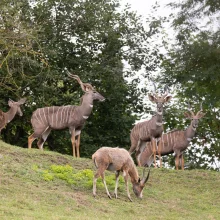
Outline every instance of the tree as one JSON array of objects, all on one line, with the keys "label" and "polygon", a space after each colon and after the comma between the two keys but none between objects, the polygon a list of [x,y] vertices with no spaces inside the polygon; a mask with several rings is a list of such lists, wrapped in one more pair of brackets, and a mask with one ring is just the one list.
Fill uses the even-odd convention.
[{"label": "tree", "polygon": [[[61,1],[55,0],[37,1],[30,5],[25,1],[20,0],[15,4],[20,6],[18,20],[23,22],[25,26],[34,32],[37,40],[33,43],[33,47],[36,51],[40,50],[42,54],[38,58],[35,66],[25,66],[23,81],[26,85],[25,90],[22,86],[22,92],[26,91],[25,95],[28,97],[28,103],[25,108],[25,116],[23,120],[29,122],[32,113],[36,108],[55,105],[78,105],[80,101],[79,99],[82,93],[78,84],[66,76],[66,69],[75,74],[79,75],[83,82],[89,82],[106,98],[106,102],[95,105],[92,115],[88,120],[82,132],[81,145],[81,155],[89,157],[98,148],[102,145],[128,147],[130,146],[129,134],[136,117],[133,113],[143,111],[142,104],[140,97],[140,91],[136,89],[139,80],[135,77],[131,84],[128,84],[124,77],[128,77],[133,76],[135,71],[139,70],[143,66],[147,67],[151,70],[155,68],[157,64],[157,51],[149,47],[148,42],[150,36],[143,27],[139,17],[130,10],[128,5],[123,12],[119,11],[120,4],[118,0],[106,0],[102,1],[94,0],[83,1],[77,0],[69,0]],[[72,154],[71,151],[70,136],[67,130],[62,132],[54,132],[49,136],[47,144],[48,148],[59,152]],[[30,123],[24,125],[16,126],[17,131],[23,129],[24,133],[16,143],[21,146],[25,146],[27,142],[27,137],[31,132]],[[124,72],[124,62],[126,62],[132,67],[128,71]],[[15,66],[17,71],[23,64],[23,61]],[[21,8],[25,7],[26,13],[22,13]],[[34,62],[33,56],[28,59]],[[12,135],[8,141],[12,142]],[[13,80],[17,80],[13,75]],[[8,96],[8,93],[3,96]]]},{"label": "tree", "polygon": [[[40,78],[47,65],[45,58],[38,41],[37,34],[38,27],[33,28],[28,20],[25,20],[24,15],[28,16],[30,7],[27,0],[23,0],[21,1],[2,1],[0,7],[0,79],[1,77],[0,84],[1,88],[0,93],[0,97],[1,110],[7,111],[9,108],[7,104],[9,98],[16,100],[24,96],[31,96],[30,91],[30,85],[36,78]],[[20,120],[16,120],[12,123],[10,123],[2,133],[2,138],[8,142],[13,143],[18,143],[20,136],[25,136],[27,118],[21,118]],[[24,140],[20,141],[20,145],[23,146]],[[30,113],[26,108],[25,114]]]},{"label": "tree", "polygon": [[171,109],[167,118],[168,123],[167,125],[170,129],[179,124],[178,122],[173,122],[169,116],[177,112],[176,118],[181,118],[181,121],[184,121],[181,116],[183,111],[187,109],[187,103],[190,102],[193,104],[193,108],[199,109],[200,103],[203,102],[203,108],[206,113],[206,117],[201,122],[198,131],[198,140],[194,143],[192,148],[187,151],[188,161],[191,167],[203,168],[212,167],[219,169],[218,164],[216,164],[220,157],[220,144],[219,140],[220,116],[219,112],[220,104],[220,90],[219,86],[220,80],[220,46],[220,26],[216,21],[220,18],[219,14],[220,6],[218,1],[199,1],[185,0],[184,2],[169,4],[177,13],[173,13],[171,19],[175,35],[175,39],[164,44],[168,49],[161,65],[162,71],[158,80],[175,86],[178,99],[178,105],[182,107],[177,106]]}]

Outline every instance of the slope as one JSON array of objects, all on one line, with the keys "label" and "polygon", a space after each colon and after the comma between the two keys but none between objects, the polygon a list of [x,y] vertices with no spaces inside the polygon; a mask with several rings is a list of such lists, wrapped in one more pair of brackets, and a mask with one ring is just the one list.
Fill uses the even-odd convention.
[{"label": "slope", "polygon": [[[130,193],[134,202],[130,202],[127,198],[122,177],[120,178],[119,189],[119,199],[108,199],[103,185],[100,179],[98,183],[97,194],[97,198],[93,198],[92,193],[92,182],[94,166],[92,160],[83,158],[75,159],[69,156],[47,151],[42,151],[35,149],[30,150],[12,146],[0,141],[0,219],[20,219],[28,220],[31,219],[57,220],[80,219],[146,219],[211,219],[219,219],[220,215],[220,175],[218,172],[202,170],[183,171],[179,171],[164,169],[153,169],[144,191],[142,200],[137,199],[133,193]],[[111,193],[114,191],[114,174],[107,172],[106,177],[108,186]],[[141,176],[142,170],[143,169],[138,169]]]}]

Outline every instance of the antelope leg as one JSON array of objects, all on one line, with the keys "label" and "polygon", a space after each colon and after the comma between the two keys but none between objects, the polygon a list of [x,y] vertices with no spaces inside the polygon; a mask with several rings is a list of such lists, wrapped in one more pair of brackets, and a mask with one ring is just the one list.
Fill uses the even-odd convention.
[{"label": "antelope leg", "polygon": [[93,195],[95,198],[96,194],[96,184],[97,178],[94,177],[93,182]]},{"label": "antelope leg", "polygon": [[126,187],[127,194],[130,201],[132,202],[131,196],[130,195],[128,181],[128,176],[126,172],[123,172],[124,179]]},{"label": "antelope leg", "polygon": [[73,153],[73,157],[76,157],[75,146],[76,148],[75,144],[76,146],[75,135],[75,130],[74,128],[71,132],[71,137],[72,147]]},{"label": "antelope leg", "polygon": [[175,159],[175,163],[176,169],[177,171],[179,167],[179,154],[177,154]]},{"label": "antelope leg", "polygon": [[182,163],[181,166],[182,164],[182,170],[184,170],[184,160],[183,153],[182,153],[181,157],[182,161],[181,159]]},{"label": "antelope leg", "polygon": [[162,149],[161,144],[162,146],[161,142],[161,140],[158,144],[158,154],[160,162],[160,168],[162,168],[162,164],[161,153],[161,147]]},{"label": "antelope leg", "polygon": [[109,198],[112,199],[112,198],[109,192],[106,184],[105,179],[104,173],[102,173],[101,176],[106,190],[106,192]]},{"label": "antelope leg", "polygon": [[115,192],[114,192],[116,200],[118,198],[117,195],[118,184],[120,171],[116,171],[115,173],[116,179]]},{"label": "antelope leg", "polygon": [[79,149],[80,145],[80,133],[77,137],[76,141],[76,145],[77,157],[80,157],[80,153]]},{"label": "antelope leg", "polygon": [[31,149],[33,141],[37,138],[33,137],[34,134],[33,134],[29,136],[28,139],[28,148]]},{"label": "antelope leg", "polygon": [[152,151],[154,155],[154,163],[155,169],[157,167],[156,164],[156,140],[153,138],[151,141],[152,145],[152,149],[153,147]]},{"label": "antelope leg", "polygon": [[38,142],[37,143],[39,149],[43,150],[43,146],[45,142],[47,139],[47,138],[51,131],[52,130],[48,127],[41,136]]},{"label": "antelope leg", "polygon": [[138,164],[138,166],[141,166],[139,159],[139,154],[141,153],[140,149],[141,141],[139,140],[137,144],[135,156],[136,156],[136,160]]}]

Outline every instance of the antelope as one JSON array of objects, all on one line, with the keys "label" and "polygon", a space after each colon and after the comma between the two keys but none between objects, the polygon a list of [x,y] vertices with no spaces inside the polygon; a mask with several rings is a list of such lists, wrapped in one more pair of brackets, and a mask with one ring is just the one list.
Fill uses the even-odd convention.
[{"label": "antelope", "polygon": [[142,192],[149,177],[150,171],[150,169],[149,169],[147,177],[144,177],[145,175],[145,169],[143,170],[143,178],[141,179],[139,178],[137,170],[133,160],[127,150],[120,148],[103,147],[99,149],[92,155],[92,159],[97,169],[97,170],[94,176],[93,183],[93,195],[95,198],[96,194],[96,182],[99,176],[101,176],[103,182],[106,190],[106,192],[109,198],[112,199],[112,198],[108,190],[105,180],[105,173],[104,175],[105,170],[111,171],[115,171],[116,179],[115,189],[114,194],[116,199],[118,198],[117,193],[118,183],[120,171],[124,172],[123,173],[124,178],[126,187],[127,194],[130,201],[132,201],[129,191],[128,180],[129,175],[133,186],[133,191],[135,195],[139,198],[142,198]]},{"label": "antelope", "polygon": [[[174,130],[170,132],[163,134],[158,143],[158,149],[156,153],[159,157],[160,161],[160,167],[162,167],[162,163],[161,156],[166,155],[173,153],[175,153],[175,166],[178,171],[179,166],[179,162],[180,162],[182,170],[184,170],[184,159],[183,154],[189,145],[190,141],[192,140],[195,135],[196,130],[197,126],[198,128],[199,120],[206,114],[202,112],[202,106],[200,110],[196,113],[198,114],[194,114],[194,112],[189,109],[187,110],[190,112],[185,112],[184,115],[187,118],[191,119],[191,123],[187,129],[185,130]],[[141,165],[143,166],[151,164],[151,163],[153,159],[153,155],[152,144],[147,142],[147,146],[139,156],[139,160]]]},{"label": "antelope", "polygon": [[79,147],[80,145],[80,134],[83,127],[86,121],[89,117],[92,111],[93,107],[93,100],[103,101],[106,99],[100,94],[88,83],[83,83],[78,76],[68,73],[69,77],[76,79],[85,93],[81,98],[81,104],[78,106],[71,105],[63,106],[55,106],[40,108],[33,112],[31,120],[32,126],[35,132],[28,137],[28,148],[30,149],[32,146],[32,142],[37,138],[39,138],[37,145],[39,149],[43,150],[43,146],[48,136],[52,130],[62,130],[68,127],[71,135],[72,148],[73,150],[73,157],[80,157]]},{"label": "antelope", "polygon": [[129,152],[131,155],[135,150],[136,152],[136,159],[139,167],[140,165],[141,167],[139,160],[139,155],[145,147],[146,143],[150,141],[153,147],[153,151],[155,160],[156,160],[156,138],[158,138],[162,135],[163,129],[163,124],[162,120],[163,114],[163,107],[164,103],[168,102],[171,100],[172,96],[167,94],[169,93],[168,92],[166,88],[164,95],[160,95],[156,94],[156,86],[155,88],[155,92],[153,95],[149,93],[149,100],[157,105],[157,110],[156,115],[152,116],[153,117],[149,120],[142,122],[136,124],[131,131],[130,135],[131,145]]},{"label": "antelope", "polygon": [[16,114],[19,114],[17,115],[22,116],[23,114],[21,110],[20,106],[25,103],[26,99],[27,98],[24,98],[20,99],[20,100],[16,102],[10,99],[9,98],[8,104],[10,108],[8,112],[2,112],[4,111],[0,110],[0,133],[1,135],[1,130],[6,127],[7,124],[11,121],[12,121]]}]

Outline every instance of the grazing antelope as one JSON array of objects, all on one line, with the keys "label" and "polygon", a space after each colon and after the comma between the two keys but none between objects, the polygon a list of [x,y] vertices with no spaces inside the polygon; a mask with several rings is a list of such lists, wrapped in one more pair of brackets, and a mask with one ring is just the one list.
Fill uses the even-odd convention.
[{"label": "grazing antelope", "polygon": [[82,90],[86,93],[81,97],[81,105],[79,106],[67,105],[69,106],[56,106],[40,108],[35,111],[32,116],[31,120],[32,126],[34,130],[34,133],[28,137],[28,148],[31,148],[33,142],[36,138],[40,138],[37,143],[39,149],[43,149],[43,146],[48,136],[52,130],[62,130],[68,127],[70,132],[73,151],[73,156],[80,157],[79,147],[80,143],[80,134],[83,127],[86,121],[90,115],[92,111],[93,107],[93,100],[103,101],[106,99],[100,94],[88,83],[83,83],[77,75],[73,75],[68,73],[69,77],[76,79],[81,86]]},{"label": "grazing antelope", "polygon": [[[184,170],[184,160],[183,153],[187,148],[188,147],[190,142],[193,138],[195,136],[196,128],[198,127],[199,119],[200,119],[206,114],[202,112],[202,107],[201,110],[196,113],[198,114],[194,114],[190,109],[189,112],[184,113],[185,117],[191,119],[191,123],[187,129],[185,130],[174,130],[170,132],[163,134],[158,143],[158,149],[156,153],[159,157],[160,161],[160,168],[162,165],[161,155],[167,155],[173,153],[175,153],[175,166],[178,171],[179,163],[180,160],[181,164],[182,170]],[[141,165],[144,166],[152,163],[153,157],[153,152],[151,143],[147,143],[147,146],[139,156],[139,160]]]},{"label": "grazing antelope", "polygon": [[125,181],[127,194],[130,201],[132,201],[131,198],[129,191],[128,180],[129,175],[133,186],[133,191],[138,198],[142,198],[142,192],[145,185],[149,177],[150,172],[150,168],[147,177],[144,177],[145,173],[145,169],[144,168],[143,177],[141,181],[140,179],[136,167],[133,160],[127,150],[121,148],[117,148],[103,147],[99,149],[92,155],[92,159],[97,169],[97,171],[95,175],[94,174],[93,187],[93,192],[94,198],[96,195],[96,182],[98,177],[101,176],[108,196],[110,199],[112,198],[108,190],[105,180],[105,176],[104,174],[105,170],[111,171],[115,171],[116,178],[116,182],[114,194],[117,199],[117,193],[118,183],[120,171],[124,172],[123,173],[124,179]]},{"label": "grazing antelope", "polygon": [[21,110],[20,105],[24,104],[26,100],[26,98],[24,98],[20,99],[20,100],[16,102],[10,99],[9,98],[8,104],[10,108],[8,112],[2,112],[4,111],[0,110],[0,133],[1,135],[1,130],[14,118],[17,113],[20,116],[24,115],[23,114]]},{"label": "grazing antelope", "polygon": [[135,125],[130,134],[131,146],[129,150],[130,155],[131,154],[135,151],[136,151],[136,157],[138,165],[139,167],[140,165],[139,159],[139,155],[145,147],[146,143],[150,141],[153,147],[154,157],[156,161],[156,138],[158,138],[162,135],[163,129],[163,124],[162,120],[163,114],[163,107],[164,103],[168,102],[171,100],[172,96],[168,95],[168,92],[166,88],[165,93],[166,94],[161,95],[157,95],[156,92],[156,87],[155,89],[155,94],[151,95],[150,93],[149,96],[149,100],[157,105],[157,110],[156,115],[154,115],[151,119],[147,121],[141,122]]}]

